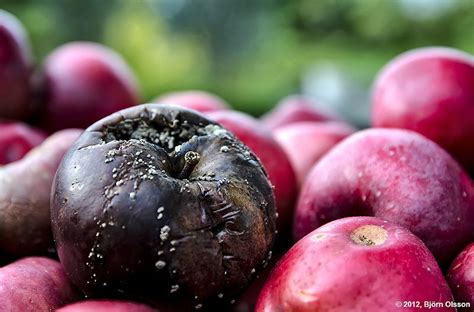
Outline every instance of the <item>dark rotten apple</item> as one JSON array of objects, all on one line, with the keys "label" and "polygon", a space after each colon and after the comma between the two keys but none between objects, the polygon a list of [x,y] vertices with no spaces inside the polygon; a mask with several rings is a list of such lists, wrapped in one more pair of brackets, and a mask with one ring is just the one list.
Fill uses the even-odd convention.
[{"label": "dark rotten apple", "polygon": [[66,155],[58,170],[52,192],[52,226],[60,260],[72,281],[90,296],[106,295],[158,302],[180,302],[200,308],[213,301],[227,302],[248,283],[266,260],[274,239],[276,210],[273,193],[265,171],[253,153],[227,130],[192,111],[175,106],[148,104],[124,110],[103,119],[88,128]]}]

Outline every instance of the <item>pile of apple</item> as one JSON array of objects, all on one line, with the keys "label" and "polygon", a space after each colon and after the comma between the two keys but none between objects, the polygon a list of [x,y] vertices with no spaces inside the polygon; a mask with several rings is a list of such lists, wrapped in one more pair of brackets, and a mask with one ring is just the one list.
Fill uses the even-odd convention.
[{"label": "pile of apple", "polygon": [[273,311],[450,311],[474,309],[474,80],[474,56],[449,48],[421,48],[400,55],[381,70],[372,88],[372,128],[359,131],[340,118],[319,112],[312,101],[302,96],[288,96],[260,120],[232,109],[223,99],[203,91],[184,91],[162,95],[142,106],[138,85],[130,68],[117,53],[97,43],[71,42],[55,49],[39,66],[35,66],[25,30],[15,17],[0,10],[0,311],[186,311],[190,310]]}]

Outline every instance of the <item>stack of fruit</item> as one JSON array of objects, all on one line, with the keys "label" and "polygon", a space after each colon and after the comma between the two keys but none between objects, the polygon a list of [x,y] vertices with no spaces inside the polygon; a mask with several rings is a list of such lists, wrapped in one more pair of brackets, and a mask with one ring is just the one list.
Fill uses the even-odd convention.
[{"label": "stack of fruit", "polygon": [[373,128],[359,131],[340,118],[319,112],[312,101],[302,96],[287,97],[260,120],[234,110],[223,99],[202,91],[175,92],[163,95],[142,106],[134,75],[119,55],[98,43],[72,42],[54,50],[38,69],[34,69],[27,37],[21,24],[9,13],[0,12],[0,311],[187,311],[191,310],[268,311],[451,311],[474,308],[474,163],[474,57],[449,48],[426,48],[404,53],[382,69],[373,87]]}]

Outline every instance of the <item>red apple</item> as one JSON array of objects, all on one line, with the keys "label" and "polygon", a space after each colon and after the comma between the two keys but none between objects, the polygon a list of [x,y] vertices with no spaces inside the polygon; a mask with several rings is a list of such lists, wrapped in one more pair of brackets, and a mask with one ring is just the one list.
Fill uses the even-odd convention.
[{"label": "red apple", "polygon": [[292,167],[284,151],[275,140],[269,131],[266,131],[258,121],[252,117],[241,112],[233,111],[222,111],[210,112],[206,116],[215,121],[230,131],[253,151],[261,161],[267,172],[270,180],[274,187],[275,196],[278,214],[277,223],[277,229],[281,232],[287,231],[291,223],[297,190],[297,186],[296,177]]},{"label": "red apple", "polygon": [[38,257],[30,257],[22,259],[0,268],[0,311],[11,312],[46,312],[53,311],[61,306],[71,303],[79,298],[78,292],[70,282],[64,272],[59,262],[48,258]]},{"label": "red apple", "polygon": [[208,92],[197,90],[190,90],[188,91],[172,92],[164,94],[156,98],[153,102],[156,103],[160,103],[176,105],[187,108],[195,110],[199,112],[207,112],[214,111],[225,110],[229,109],[229,105],[221,98],[215,95]]},{"label": "red apple", "polygon": [[453,262],[447,275],[447,279],[450,285],[457,302],[464,303],[464,309],[459,309],[459,311],[471,311],[474,306],[474,243],[472,243],[464,249],[456,258]]},{"label": "red apple", "polygon": [[[371,217],[352,217],[334,221],[312,232],[295,244],[276,266],[267,280],[257,302],[256,312],[290,311],[373,312],[391,312],[428,310],[426,304],[453,302],[452,294],[433,256],[422,242],[414,235],[404,228],[380,219]],[[435,311],[455,311],[455,308],[443,307]]]},{"label": "red apple", "polygon": [[369,129],[357,133],[344,140],[323,156],[310,172],[302,189],[295,214],[294,234],[296,238],[300,238],[323,224],[345,216],[372,215],[405,226],[424,241],[441,264],[446,264],[468,243],[474,239],[474,193],[474,183],[452,157],[435,143],[412,131],[393,129]]},{"label": "red apple", "polygon": [[12,15],[6,11],[0,10],[0,118],[17,119],[25,119],[31,112],[31,88],[30,79],[33,63],[29,42],[23,25]]},{"label": "red apple", "polygon": [[94,122],[119,110],[135,105],[139,101],[138,88],[135,78],[129,67],[117,53],[99,44],[87,42],[72,42],[59,47],[50,54],[45,61],[41,76],[41,86],[43,93],[43,105],[40,118],[40,125],[50,132],[66,128],[85,128]]},{"label": "red apple", "polygon": [[89,300],[75,303],[61,308],[55,311],[60,312],[154,312],[158,311],[148,306],[141,304],[130,302],[114,300],[107,300]]},{"label": "red apple", "polygon": [[390,127],[410,129],[420,133],[439,144],[455,157],[467,170],[474,174],[474,57],[458,50],[447,48],[423,48],[407,52],[400,55],[383,68],[376,79],[373,90],[373,108],[372,115],[373,125],[377,127]]},{"label": "red apple", "polygon": [[22,123],[4,122],[6,123],[0,123],[0,165],[4,165],[21,159],[26,154],[34,147],[40,144],[47,136],[41,131]]},{"label": "red apple", "polygon": [[312,166],[327,152],[340,141],[354,132],[354,128],[343,122],[296,122],[275,129],[273,133],[275,138],[286,153],[295,171],[299,186],[301,187],[307,174],[308,174]]},{"label": "red apple", "polygon": [[329,115],[318,110],[314,101],[309,98],[303,96],[293,95],[282,99],[273,110],[264,115],[261,119],[263,123],[268,129],[273,130],[282,126],[296,122],[309,121],[317,122],[335,120],[339,120],[335,117]]}]

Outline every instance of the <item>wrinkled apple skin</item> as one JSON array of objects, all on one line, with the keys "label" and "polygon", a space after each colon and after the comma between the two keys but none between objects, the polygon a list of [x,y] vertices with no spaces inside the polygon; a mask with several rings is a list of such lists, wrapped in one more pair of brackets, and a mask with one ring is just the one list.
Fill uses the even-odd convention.
[{"label": "wrinkled apple skin", "polygon": [[451,265],[447,275],[447,279],[453,293],[455,300],[458,302],[470,303],[470,308],[462,309],[460,307],[459,311],[471,311],[474,306],[474,243],[471,243],[457,256]]},{"label": "wrinkled apple skin", "polygon": [[474,175],[474,57],[458,50],[447,48],[421,48],[404,53],[397,57],[383,68],[376,79],[373,89],[373,99],[372,122],[375,127],[403,128],[412,130],[420,133],[442,146],[469,171]]},{"label": "wrinkled apple skin", "polygon": [[0,10],[0,118],[11,119],[23,119],[29,116],[31,112],[31,96],[32,90],[30,82],[31,73],[32,73],[33,60],[28,39],[23,25],[12,15],[6,11]]},{"label": "wrinkled apple skin", "polygon": [[134,75],[120,55],[106,47],[99,44],[87,42],[72,42],[59,47],[46,58],[39,79],[42,92],[42,106],[39,118],[39,124],[46,130],[51,132],[67,128],[85,128],[101,118],[117,111],[137,104],[139,100],[139,92]]},{"label": "wrinkled apple skin", "polygon": [[253,151],[262,163],[269,176],[272,185],[273,183],[278,215],[277,222],[277,228],[282,234],[289,230],[294,210],[294,206],[297,194],[297,185],[296,176],[292,166],[284,151],[275,140],[270,132],[264,129],[258,121],[245,113],[230,110],[207,113],[206,116],[220,124],[230,131]]},{"label": "wrinkled apple skin", "polygon": [[54,176],[63,156],[82,131],[78,129],[66,129],[58,132],[49,137],[40,145],[33,149],[22,159],[4,166],[0,167],[0,254],[5,253],[12,256],[41,255],[47,254],[49,248],[54,246],[51,230],[50,215],[50,194]]},{"label": "wrinkled apple skin", "polygon": [[307,175],[314,164],[326,153],[341,140],[355,132],[355,129],[346,123],[333,121],[331,122],[298,122],[289,124],[275,129],[273,133],[275,138],[287,155],[296,174],[299,187],[301,187]]},{"label": "wrinkled apple skin", "polygon": [[158,311],[148,306],[141,304],[130,302],[121,301],[115,300],[90,300],[74,303],[56,310],[58,312],[158,312]]},{"label": "wrinkled apple skin", "polygon": [[348,216],[373,215],[406,227],[423,240],[441,264],[446,265],[474,237],[474,225],[471,221],[474,217],[474,189],[473,182],[452,157],[435,143],[412,131],[397,129],[369,129],[357,133],[345,139],[325,155],[315,166],[309,174],[301,192],[295,215],[294,236],[298,239],[323,224],[336,219]]},{"label": "wrinkled apple skin", "polygon": [[265,127],[270,130],[274,130],[278,128],[292,123],[308,121],[317,122],[331,121],[338,120],[336,117],[329,115],[318,110],[315,103],[309,98],[297,95],[293,95],[282,99],[273,110],[262,116],[261,120]]},{"label": "wrinkled apple skin", "polygon": [[33,148],[43,142],[46,136],[43,132],[39,130],[22,123],[16,122],[7,122],[3,123],[0,123],[0,165],[4,165],[21,159]]},{"label": "wrinkled apple skin", "polygon": [[[380,312],[419,311],[424,309],[409,307],[398,307],[396,302],[419,301],[422,306],[425,301],[440,302],[452,301],[452,294],[435,259],[423,243],[414,235],[404,228],[380,219],[371,217],[351,217],[334,221],[315,230],[296,243],[279,262],[268,278],[259,297],[255,311],[260,312],[292,311],[337,312]],[[385,231],[385,240],[374,245],[361,245],[352,240],[352,232],[363,226],[374,226]],[[455,308],[439,308],[435,311],[455,311]],[[370,239],[370,236],[362,236],[358,239]]]},{"label": "wrinkled apple skin", "polygon": [[211,112],[211,111],[228,110],[230,106],[223,99],[215,95],[205,91],[195,90],[190,90],[188,91],[184,91],[172,92],[161,95],[152,102],[156,103],[160,103],[180,106],[186,108],[195,110],[202,113]]},{"label": "wrinkled apple skin", "polygon": [[8,265],[0,268],[0,311],[17,312],[49,312],[74,301],[80,298],[77,291],[67,278],[59,262],[48,258],[38,257],[30,257],[24,258]]}]

